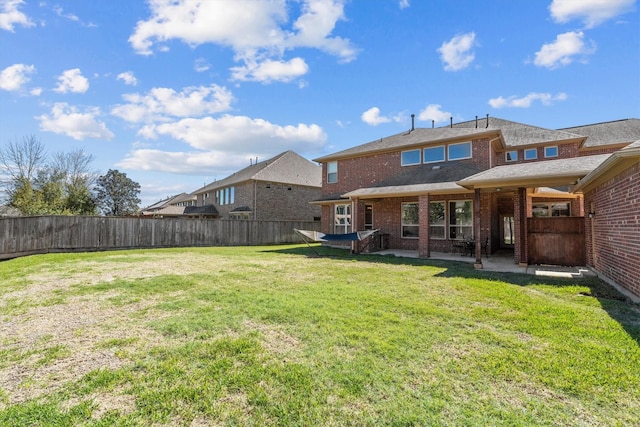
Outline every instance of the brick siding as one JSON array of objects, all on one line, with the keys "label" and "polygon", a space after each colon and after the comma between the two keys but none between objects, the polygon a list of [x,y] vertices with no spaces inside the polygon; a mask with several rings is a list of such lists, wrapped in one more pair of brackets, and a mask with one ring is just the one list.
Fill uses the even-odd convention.
[{"label": "brick siding", "polygon": [[591,219],[586,217],[585,238],[587,249],[587,263],[603,275],[612,280],[640,298],[640,164],[637,163],[624,172],[605,182],[585,194],[585,209],[588,213],[592,205],[596,216]]}]

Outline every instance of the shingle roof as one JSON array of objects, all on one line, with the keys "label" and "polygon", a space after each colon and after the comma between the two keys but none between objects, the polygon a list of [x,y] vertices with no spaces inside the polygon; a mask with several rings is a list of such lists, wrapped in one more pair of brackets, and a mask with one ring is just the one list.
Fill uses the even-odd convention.
[{"label": "shingle roof", "polygon": [[221,180],[209,184],[193,192],[193,194],[201,193],[236,184],[242,182],[254,180],[317,187],[321,187],[322,179],[321,167],[302,157],[290,150],[279,154],[272,158],[249,166]]},{"label": "shingle roof", "polygon": [[583,145],[583,148],[590,148],[611,145],[627,144],[640,139],[640,119],[634,118],[626,119],[580,126],[561,129],[563,131],[584,135],[588,137],[586,141]]},{"label": "shingle roof", "polygon": [[369,197],[376,198],[406,196],[412,196],[429,193],[432,194],[436,193],[447,194],[466,192],[469,190],[453,182],[441,182],[439,183],[427,183],[408,185],[389,186],[379,187],[362,188],[343,194],[342,197]]},{"label": "shingle roof", "polygon": [[640,163],[640,140],[639,140],[615,152],[609,156],[596,168],[580,180],[580,181],[573,189],[574,192],[579,192],[587,190],[595,185],[603,179],[608,177],[608,174],[616,174],[616,168],[628,167],[636,163]]},{"label": "shingle roof", "polygon": [[[483,128],[487,130],[501,130],[506,147],[517,147],[527,145],[531,145],[565,141],[566,142],[583,139],[583,135],[566,130],[552,130],[511,121],[494,117],[486,117],[477,120],[477,125],[479,129]],[[458,123],[454,123],[453,128],[476,128],[476,120]]]},{"label": "shingle roof", "polygon": [[552,185],[563,185],[586,175],[599,166],[610,154],[597,155],[526,163],[498,166],[461,180],[457,183],[468,188],[488,187],[494,185],[505,186],[509,185],[516,186],[526,186],[536,180],[543,180],[557,183]]},{"label": "shingle roof", "polygon": [[315,159],[314,160],[320,162],[325,162],[333,159],[349,157],[355,157],[359,155],[386,151],[400,148],[404,148],[431,143],[470,137],[478,138],[485,135],[497,136],[498,132],[494,129],[489,130],[485,129],[428,128],[417,128],[412,131],[407,131],[394,135],[386,137]]},{"label": "shingle roof", "polygon": [[211,217],[219,215],[217,210],[214,205],[196,206],[175,206],[171,205],[154,212],[143,212],[147,215],[166,216],[179,216],[194,215],[209,216]]}]

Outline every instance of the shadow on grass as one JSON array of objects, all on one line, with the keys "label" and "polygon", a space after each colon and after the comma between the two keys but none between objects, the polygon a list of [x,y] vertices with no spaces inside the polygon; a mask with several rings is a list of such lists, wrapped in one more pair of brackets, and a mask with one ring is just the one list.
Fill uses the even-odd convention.
[{"label": "shadow on grass", "polygon": [[640,304],[635,304],[609,284],[596,277],[567,278],[542,277],[524,273],[502,272],[476,270],[471,263],[455,261],[400,257],[389,255],[352,254],[348,249],[333,248],[320,245],[313,245],[309,247],[290,247],[264,251],[266,252],[279,253],[302,256],[310,258],[365,261],[371,263],[398,265],[425,266],[436,267],[445,269],[435,277],[445,277],[471,279],[483,279],[502,282],[520,286],[530,286],[541,285],[561,288],[579,286],[588,288],[588,291],[579,292],[580,296],[596,298],[603,309],[607,312],[609,316],[621,325],[640,347]]}]

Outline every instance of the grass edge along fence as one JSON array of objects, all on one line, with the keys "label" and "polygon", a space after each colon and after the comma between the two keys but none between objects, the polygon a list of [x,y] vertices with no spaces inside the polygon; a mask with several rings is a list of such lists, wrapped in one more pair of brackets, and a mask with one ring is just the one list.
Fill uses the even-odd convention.
[{"label": "grass edge along fence", "polygon": [[120,249],[208,246],[246,246],[300,243],[300,238],[296,235],[294,228],[320,231],[320,222],[312,221],[219,220],[182,218],[110,217],[88,216],[39,216],[35,217],[20,217],[0,218],[0,260],[35,254],[54,252],[97,251]]}]

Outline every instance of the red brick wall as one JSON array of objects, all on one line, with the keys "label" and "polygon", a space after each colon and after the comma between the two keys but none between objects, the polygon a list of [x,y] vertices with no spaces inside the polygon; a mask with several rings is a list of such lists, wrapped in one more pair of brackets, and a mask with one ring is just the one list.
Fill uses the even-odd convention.
[{"label": "red brick wall", "polygon": [[[400,150],[396,152],[376,154],[354,158],[338,160],[338,178],[336,183],[326,183],[326,163],[323,164],[323,195],[329,195],[342,194],[360,188],[369,187],[407,170],[420,167],[420,165],[412,166],[401,166],[401,155]],[[489,168],[490,156],[495,156],[490,148],[489,139],[472,140],[472,159],[453,161],[457,164],[471,164],[484,170]],[[428,145],[413,148],[423,148]],[[496,161],[495,157],[490,161]]]},{"label": "red brick wall", "polygon": [[637,164],[585,194],[585,211],[590,212],[592,202],[595,214],[593,219],[586,218],[586,223],[587,263],[599,272],[634,294],[640,298],[640,163]]}]

